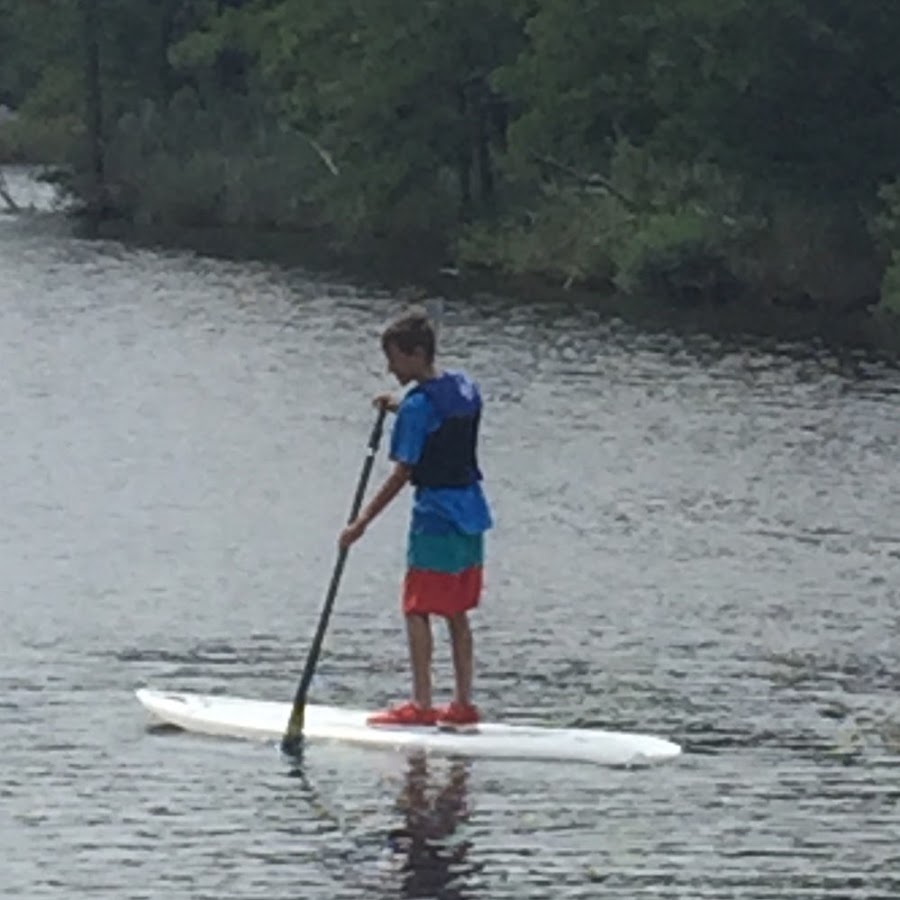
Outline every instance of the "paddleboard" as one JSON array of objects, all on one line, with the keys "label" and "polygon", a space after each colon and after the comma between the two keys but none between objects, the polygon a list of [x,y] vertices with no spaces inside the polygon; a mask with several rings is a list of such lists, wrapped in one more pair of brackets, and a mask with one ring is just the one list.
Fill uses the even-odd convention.
[{"label": "paddleboard", "polygon": [[[344,741],[364,745],[401,748],[413,747],[440,754],[502,759],[582,762],[611,766],[631,766],[655,764],[675,759],[682,751],[677,744],[654,736],[589,728],[559,728],[497,723],[481,723],[476,732],[464,733],[429,727],[387,727],[366,725],[367,711],[320,705],[306,705],[303,737],[310,741]],[[159,720],[191,732],[217,736],[264,741],[281,741],[291,712],[291,703],[223,696],[173,692],[142,688],[135,692],[140,703]]]}]

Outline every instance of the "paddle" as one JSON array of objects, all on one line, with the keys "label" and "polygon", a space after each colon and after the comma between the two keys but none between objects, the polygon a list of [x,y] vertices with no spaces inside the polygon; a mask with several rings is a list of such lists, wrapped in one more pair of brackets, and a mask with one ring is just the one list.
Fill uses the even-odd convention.
[{"label": "paddle", "polygon": [[[348,548],[340,548],[330,584],[314,637],[294,700],[290,718],[281,745],[283,751],[288,754],[297,755],[302,745],[306,700],[310,683],[321,651],[321,647],[336,595],[339,583],[348,553]],[[353,501],[348,523],[353,521],[359,514],[370,474],[381,438],[387,409],[382,407],[379,411],[368,442],[367,452],[358,486]]]}]

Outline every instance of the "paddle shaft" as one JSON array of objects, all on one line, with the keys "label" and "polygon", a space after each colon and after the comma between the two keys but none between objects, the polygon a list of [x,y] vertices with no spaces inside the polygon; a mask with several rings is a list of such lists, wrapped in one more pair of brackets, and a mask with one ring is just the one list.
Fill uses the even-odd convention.
[{"label": "paddle shaft", "polygon": [[[324,637],[333,607],[342,574],[350,548],[340,547],[339,552],[317,628],[295,696],[292,710],[287,729],[282,743],[287,750],[292,742],[302,739],[305,707],[308,690],[319,658]],[[387,411],[386,407],[381,407],[369,438],[366,456],[348,520],[348,524],[353,522],[359,514],[374,461],[381,438]]]}]

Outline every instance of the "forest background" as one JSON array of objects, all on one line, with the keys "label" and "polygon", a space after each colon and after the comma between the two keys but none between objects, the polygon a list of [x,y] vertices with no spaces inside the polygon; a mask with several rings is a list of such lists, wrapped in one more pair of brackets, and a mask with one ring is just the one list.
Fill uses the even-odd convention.
[{"label": "forest background", "polygon": [[372,253],[383,247],[448,268],[534,278],[570,289],[658,299],[677,308],[726,305],[761,311],[774,306],[888,323],[900,316],[900,4],[886,0],[445,0],[31,0],[0,0],[0,162],[45,163],[90,218],[158,229],[225,228],[323,238],[337,253]]}]

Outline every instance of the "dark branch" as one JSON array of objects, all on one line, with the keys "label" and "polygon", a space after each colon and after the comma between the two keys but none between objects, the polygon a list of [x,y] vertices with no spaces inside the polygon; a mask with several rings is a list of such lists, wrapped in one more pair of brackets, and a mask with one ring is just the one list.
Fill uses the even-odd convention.
[{"label": "dark branch", "polygon": [[537,163],[567,175],[588,188],[600,188],[619,199],[632,211],[638,209],[635,201],[616,188],[608,179],[598,173],[583,173],[566,164],[560,162],[550,157],[532,153],[531,158]]}]

